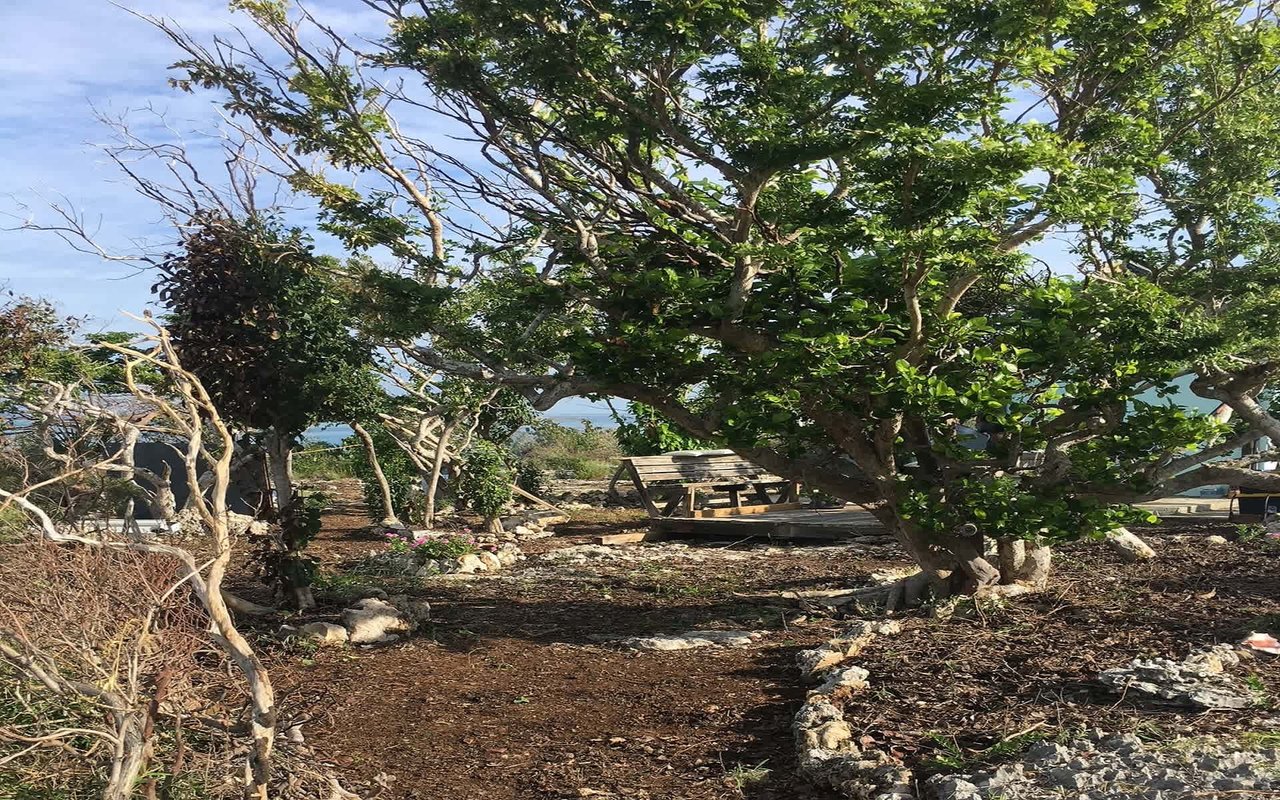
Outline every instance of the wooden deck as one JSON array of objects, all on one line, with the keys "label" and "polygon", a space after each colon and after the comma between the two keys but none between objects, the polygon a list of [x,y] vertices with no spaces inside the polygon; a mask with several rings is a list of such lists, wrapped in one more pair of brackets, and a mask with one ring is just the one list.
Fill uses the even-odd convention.
[{"label": "wooden deck", "polygon": [[888,540],[889,534],[872,514],[858,506],[849,505],[843,508],[821,509],[794,509],[740,516],[691,518],[687,517],[669,517],[652,520],[652,529],[660,534],[725,538],[796,539],[852,540],[882,538]]}]

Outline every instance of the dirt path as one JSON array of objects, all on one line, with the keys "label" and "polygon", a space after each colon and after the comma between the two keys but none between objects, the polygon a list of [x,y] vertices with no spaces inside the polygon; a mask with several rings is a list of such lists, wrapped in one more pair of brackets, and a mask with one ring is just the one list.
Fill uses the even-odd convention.
[{"label": "dirt path", "polygon": [[[686,558],[565,564],[542,559],[539,554],[584,543],[593,535],[638,527],[636,512],[589,513],[585,522],[562,526],[559,536],[529,544],[530,558],[504,576],[461,580],[433,579],[414,593],[432,603],[432,622],[407,644],[375,649],[328,650],[273,666],[295,706],[316,716],[305,728],[309,741],[354,784],[385,785],[378,797],[444,800],[606,797],[699,800],[706,798],[827,798],[796,778],[790,721],[805,692],[795,679],[794,653],[822,641],[833,628],[825,621],[793,623],[796,611],[773,600],[751,598],[797,588],[838,586],[876,566],[861,553],[844,548],[788,549],[768,553],[692,548]],[[756,647],[628,654],[600,639],[708,628],[734,628],[769,631]],[[378,545],[366,533],[358,504],[351,502],[328,518],[314,549],[334,567]]]},{"label": "dirt path", "polygon": [[[530,558],[498,577],[430,580],[412,592],[432,603],[432,622],[407,644],[273,655],[273,668],[291,710],[314,715],[304,727],[309,741],[366,797],[432,800],[591,798],[653,798],[662,800],[832,798],[796,779],[790,722],[805,693],[793,666],[795,651],[824,641],[840,623],[804,618],[774,598],[786,590],[845,587],[882,568],[902,565],[898,553],[838,547],[770,548],[624,548],[632,557],[557,559],[596,535],[642,526],[634,511],[596,511],[525,547]],[[1244,665],[1267,703],[1249,712],[1200,716],[1148,709],[1110,695],[1096,683],[1097,671],[1145,654],[1181,657],[1195,647],[1234,639],[1251,626],[1280,624],[1280,548],[1241,542],[1206,547],[1203,537],[1231,529],[1193,530],[1180,542],[1171,529],[1152,539],[1163,556],[1150,564],[1122,565],[1104,548],[1081,543],[1058,554],[1052,591],[992,614],[937,620],[921,616],[904,619],[905,633],[868,649],[861,663],[874,673],[876,692],[858,700],[858,736],[877,742],[926,772],[981,764],[1011,756],[1006,737],[1028,731],[1016,744],[1100,726],[1158,737],[1249,730],[1274,711],[1280,680],[1270,662]],[[604,638],[711,628],[762,630],[768,635],[749,648],[630,654],[600,641]],[[382,543],[365,532],[362,508],[351,500],[329,516],[314,549],[332,571]]]}]

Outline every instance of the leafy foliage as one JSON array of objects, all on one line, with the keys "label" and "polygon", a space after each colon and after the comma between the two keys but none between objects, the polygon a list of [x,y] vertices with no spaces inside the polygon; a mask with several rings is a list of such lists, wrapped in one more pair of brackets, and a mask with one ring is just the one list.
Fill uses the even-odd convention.
[{"label": "leafy foliage", "polygon": [[566,426],[544,418],[535,423],[529,436],[515,443],[515,450],[520,459],[557,477],[579,479],[597,479],[610,477],[622,452],[614,432],[594,425],[585,419],[580,429]]},{"label": "leafy foliage", "polygon": [[345,294],[332,275],[335,265],[314,254],[310,245],[298,231],[285,231],[270,219],[232,220],[210,213],[195,220],[181,250],[160,265],[161,277],[155,288],[170,312],[169,328],[182,357],[209,390],[225,417],[250,428],[275,430],[286,436],[296,436],[315,422],[351,419],[382,394],[368,367],[370,352],[350,331],[351,313]]},{"label": "leafy foliage", "polygon": [[[438,207],[397,190],[343,196],[317,176],[312,192],[350,243],[394,243],[426,278],[396,291],[422,301],[422,363],[468,377],[495,376],[547,405],[569,392],[642,402],[698,439],[721,441],[769,468],[843,497],[870,503],[921,563],[940,574],[980,563],[979,542],[955,538],[952,524],[967,515],[988,536],[1064,538],[1092,533],[1123,518],[1115,505],[1248,475],[1247,463],[1203,464],[1231,450],[1228,437],[1280,431],[1280,422],[1253,399],[1280,377],[1280,208],[1274,176],[1280,172],[1280,36],[1272,7],[1242,2],[914,2],[770,3],[736,0],[709,3],[554,0],[429,0],[397,15],[367,78],[344,62],[319,56],[294,69],[288,98],[268,88],[280,69],[266,63],[211,59],[189,46],[182,82],[224,89],[232,112],[346,168],[383,176],[399,162],[374,145],[400,129],[389,121],[398,97],[343,113],[336,99],[362,97],[402,77],[429,90],[400,107],[437,109],[483,142],[496,170],[470,171],[454,153],[432,175],[453,197],[478,197],[511,222],[468,246],[474,270],[412,255]],[[1188,379],[1198,395],[1227,403],[1241,419],[1232,429],[1166,400]],[[276,12],[252,11],[259,25],[288,37]],[[974,428],[991,434],[986,447],[975,447]],[[435,155],[406,146],[420,165]]]},{"label": "leafy foliage", "polygon": [[473,511],[489,520],[496,519],[510,502],[513,496],[512,490],[513,476],[502,451],[498,446],[483,440],[475,440],[463,455],[462,470],[456,481],[458,497]]},{"label": "leafy foliage", "polygon": [[653,408],[641,403],[629,402],[627,406],[628,417],[615,415],[616,428],[614,434],[624,453],[631,456],[655,455],[674,451],[715,449],[717,443],[690,436]]}]

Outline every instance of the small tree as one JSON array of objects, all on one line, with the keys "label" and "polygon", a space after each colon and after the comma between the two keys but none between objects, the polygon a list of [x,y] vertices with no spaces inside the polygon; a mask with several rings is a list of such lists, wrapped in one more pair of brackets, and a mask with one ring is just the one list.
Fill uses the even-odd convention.
[{"label": "small tree", "polygon": [[[244,680],[249,699],[250,745],[247,757],[245,794],[263,800],[268,798],[277,720],[274,691],[268,674],[246,638],[239,632],[231,615],[232,598],[222,588],[234,552],[226,502],[234,450],[234,437],[199,378],[185,369],[165,328],[146,318],[151,333],[132,345],[106,344],[120,359],[132,398],[151,407],[172,438],[183,443],[183,461],[189,485],[196,486],[200,462],[210,465],[213,478],[207,492],[193,492],[193,510],[208,536],[195,539],[203,549],[194,551],[168,543],[116,537],[109,532],[82,533],[55,521],[34,499],[42,487],[120,462],[123,455],[92,452],[64,464],[63,470],[51,479],[0,487],[0,512],[15,508],[27,517],[29,538],[40,548],[45,542],[112,552],[139,554],[168,562],[176,580],[161,592],[165,599],[186,585],[207,614],[209,638],[231,658]],[[7,619],[0,623],[0,662],[42,690],[98,705],[109,716],[114,753],[105,797],[121,800],[133,796],[134,785],[146,766],[150,745],[142,714],[149,713],[133,699],[121,698],[120,675],[102,662],[111,660],[94,651],[93,638],[69,642],[61,636],[44,637],[45,641],[95,665],[99,673],[89,680],[65,671],[71,666],[40,646],[41,637],[29,635]],[[42,405],[42,413],[56,419],[63,415],[79,393],[40,384],[34,387],[6,387],[6,395],[27,402],[32,394],[45,393],[52,401]],[[166,376],[165,391],[159,394],[133,378],[143,369]],[[57,746],[77,732],[63,729],[44,736],[35,744]],[[156,649],[142,642],[120,657],[151,658]],[[85,606],[85,613],[103,613],[109,602]],[[117,622],[101,618],[83,621],[85,628]],[[144,631],[160,609],[153,607],[145,612]],[[51,596],[45,601],[54,606],[67,598]],[[82,585],[68,591],[84,591]]]},{"label": "small tree", "polygon": [[486,529],[491,532],[501,532],[500,515],[512,500],[515,477],[501,449],[492,443],[482,440],[476,440],[464,451],[462,469],[457,481],[459,497],[476,513],[483,517]]},{"label": "small tree", "polygon": [[161,263],[156,290],[170,312],[172,337],[185,362],[210,390],[213,400],[235,425],[260,432],[281,528],[280,551],[269,554],[267,570],[300,608],[313,606],[309,588],[314,567],[303,551],[317,528],[316,509],[295,493],[290,456],[301,432],[318,421],[359,419],[361,408],[382,394],[369,368],[369,352],[350,331],[351,312],[334,277],[338,264],[313,253],[310,243],[296,231],[287,231],[268,217],[233,219],[219,212],[200,212],[185,230],[182,250]]}]

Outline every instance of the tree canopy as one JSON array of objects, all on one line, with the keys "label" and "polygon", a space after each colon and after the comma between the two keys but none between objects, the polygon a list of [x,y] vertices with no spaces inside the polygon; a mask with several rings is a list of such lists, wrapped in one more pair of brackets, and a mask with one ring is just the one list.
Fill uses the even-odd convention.
[{"label": "tree canopy", "polygon": [[[1280,441],[1280,423],[1256,398],[1279,373],[1276,174],[1280,163],[1280,42],[1271,5],[1248,2],[922,2],[463,0],[369,0],[389,23],[389,35],[372,49],[281,1],[240,2],[280,49],[199,42],[167,26],[189,57],[177,65],[177,85],[219,89],[231,114],[254,127],[293,185],[320,200],[325,228],[356,249],[387,246],[404,268],[372,281],[420,323],[410,352],[427,367],[518,387],[542,409],[568,395],[618,396],[649,405],[695,436],[719,441],[778,472],[875,508],[938,585],[1010,581],[981,556],[982,537],[1042,543],[1109,531],[1127,516],[1122,504],[1217,482],[1280,483],[1241,460],[1214,461],[1264,433]],[[1180,380],[1233,410],[1233,424],[1166,401]],[[379,180],[351,190],[344,172]],[[321,155],[337,172],[314,169],[309,156]],[[442,214],[459,236],[446,242]]]}]

